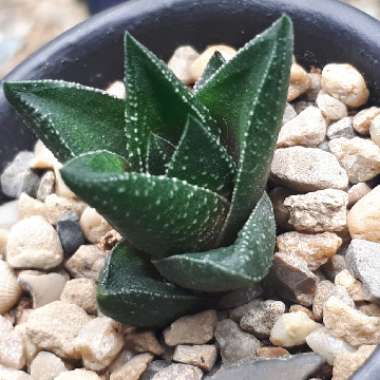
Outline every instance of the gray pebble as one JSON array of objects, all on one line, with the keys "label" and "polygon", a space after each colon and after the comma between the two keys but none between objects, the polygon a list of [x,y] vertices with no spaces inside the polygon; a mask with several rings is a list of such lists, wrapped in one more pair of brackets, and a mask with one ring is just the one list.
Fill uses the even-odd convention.
[{"label": "gray pebble", "polygon": [[241,330],[237,323],[230,319],[225,319],[225,320],[218,322],[215,333],[215,337],[220,349],[221,356],[224,364],[231,364],[242,361],[249,361],[255,359],[257,349],[262,346],[260,342],[256,337]]},{"label": "gray pebble", "polygon": [[53,171],[47,171],[42,175],[41,180],[38,187],[36,195],[38,200],[45,201],[46,197],[54,193],[55,185],[55,176]]},{"label": "gray pebble", "polygon": [[151,380],[157,372],[169,366],[171,364],[170,363],[164,360],[156,360],[151,362],[146,370],[143,374],[140,380]]},{"label": "gray pebble", "polygon": [[363,283],[364,288],[370,295],[373,301],[380,302],[380,244],[365,240],[357,239],[353,239],[348,248],[345,256],[348,269],[353,273],[354,277]]},{"label": "gray pebble", "polygon": [[4,194],[12,198],[18,198],[21,193],[24,192],[32,196],[35,196],[40,180],[39,176],[30,168],[30,164],[34,157],[33,152],[23,151],[18,153],[12,162],[4,170],[0,178],[2,190]]},{"label": "gray pebble", "polygon": [[58,221],[57,226],[57,230],[60,241],[66,257],[70,256],[75,253],[78,248],[82,245],[86,244],[86,242],[79,223],[79,220],[76,214],[72,213],[71,214],[67,214]]}]

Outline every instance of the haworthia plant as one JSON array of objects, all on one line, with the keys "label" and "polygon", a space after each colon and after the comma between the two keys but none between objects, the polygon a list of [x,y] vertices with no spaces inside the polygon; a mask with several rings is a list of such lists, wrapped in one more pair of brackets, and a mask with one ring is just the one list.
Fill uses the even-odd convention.
[{"label": "haworthia plant", "polygon": [[293,32],[291,20],[284,15],[263,33],[249,42],[227,63],[218,52],[212,57],[201,79],[190,89],[180,82],[161,60],[127,33],[125,39],[125,70],[126,100],[117,99],[102,91],[67,82],[46,80],[4,83],[4,90],[8,99],[38,136],[64,163],[61,173],[66,184],[82,199],[102,214],[125,239],[112,252],[99,282],[98,303],[104,313],[125,323],[143,327],[164,325],[180,315],[204,307],[221,292],[252,286],[266,275],[271,265],[275,239],[275,225],[271,203],[265,192],[270,163],[279,131],[285,105],[293,47]]}]

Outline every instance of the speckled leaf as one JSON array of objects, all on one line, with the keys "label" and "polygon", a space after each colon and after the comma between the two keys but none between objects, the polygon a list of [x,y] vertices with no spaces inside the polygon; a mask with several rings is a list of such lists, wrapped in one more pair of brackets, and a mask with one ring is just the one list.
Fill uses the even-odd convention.
[{"label": "speckled leaf", "polygon": [[194,114],[205,122],[210,122],[205,108],[199,104],[196,106],[193,94],[168,68],[165,63],[160,60],[151,52],[127,33],[125,37],[125,82],[128,94],[126,103],[125,126],[128,144],[128,158],[134,171],[147,171],[147,157],[150,134],[152,132],[176,144],[181,136],[189,113]]},{"label": "speckled leaf", "polygon": [[164,174],[175,150],[175,148],[173,144],[167,140],[157,135],[152,133],[150,139],[148,149],[148,171],[150,174],[157,175]]},{"label": "speckled leaf", "polygon": [[183,314],[193,312],[205,304],[206,299],[163,281],[151,263],[125,244],[120,243],[113,251],[107,261],[99,282],[97,293],[97,301],[102,312],[108,316],[125,324],[140,327],[160,327],[168,324]]},{"label": "speckled leaf", "polygon": [[201,77],[195,84],[193,88],[193,91],[199,91],[204,85],[215,73],[226,61],[223,56],[219,51],[216,51],[211,58],[208,63],[206,68]]},{"label": "speckled leaf", "polygon": [[[62,176],[66,184],[82,199],[96,209],[125,237],[138,249],[147,253],[154,257],[163,257],[170,254],[191,251],[208,249],[213,246],[223,224],[229,204],[224,198],[208,190],[188,184],[187,182],[162,176],[154,176],[144,173],[123,173],[120,161],[123,157],[103,151],[85,154],[71,160],[61,170]],[[100,168],[98,162],[102,163]]]},{"label": "speckled leaf", "polygon": [[4,90],[8,100],[21,115],[39,138],[52,150],[59,160],[63,162],[82,153],[94,150],[105,149],[110,150],[125,156],[126,152],[126,139],[124,129],[124,102],[109,95],[102,91],[77,84],[62,81],[43,80],[39,81],[4,82]]},{"label": "speckled leaf", "polygon": [[153,261],[156,267],[162,275],[170,281],[185,288],[202,291],[217,292],[249,287],[260,280],[267,274],[272,262],[272,258],[275,246],[275,222],[271,203],[269,198],[265,192],[254,209],[234,244],[230,246],[205,252],[176,255],[164,259]]},{"label": "speckled leaf", "polygon": [[212,191],[222,194],[229,194],[232,188],[235,171],[235,164],[223,146],[218,141],[216,137],[212,134],[197,120],[190,116],[182,136],[169,164],[167,172],[167,176],[184,180],[191,184],[206,188]]},{"label": "speckled leaf", "polygon": [[287,95],[289,73],[292,60],[293,42],[293,33],[292,22],[287,16],[283,16],[262,34],[258,36],[242,48],[235,57],[225,64],[200,90],[196,95],[199,100],[209,108],[212,115],[218,122],[223,130],[223,139],[231,148],[232,154],[238,162],[238,168],[230,210],[224,230],[226,241],[231,241],[249,216],[250,212],[262,194],[267,181],[273,152],[280,128]]}]

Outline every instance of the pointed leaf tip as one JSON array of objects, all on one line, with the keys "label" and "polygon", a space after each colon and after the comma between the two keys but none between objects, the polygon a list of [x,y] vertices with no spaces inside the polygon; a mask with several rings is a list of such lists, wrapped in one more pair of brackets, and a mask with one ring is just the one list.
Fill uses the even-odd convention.
[{"label": "pointed leaf tip", "polygon": [[125,129],[127,137],[128,153],[128,158],[134,171],[142,172],[147,171],[149,156],[148,158],[149,141],[152,132],[175,145],[180,138],[186,122],[188,114],[193,114],[208,126],[211,119],[206,108],[196,100],[191,92],[158,57],[133,38],[130,34],[125,34],[125,83],[128,94],[125,111]]},{"label": "pointed leaf tip", "polygon": [[249,216],[251,211],[263,193],[269,173],[270,164],[280,128],[287,97],[289,75],[292,61],[293,43],[293,32],[292,23],[288,16],[283,16],[269,28],[249,42],[239,50],[236,56],[222,66],[204,85],[196,94],[197,99],[208,107],[212,116],[216,119],[223,130],[223,140],[230,149],[230,153],[238,163],[237,173],[229,213],[223,230],[225,244],[231,242]]},{"label": "pointed leaf tip", "polygon": [[5,94],[8,100],[33,131],[57,157],[62,162],[85,152],[103,149],[113,151],[122,155],[126,155],[126,140],[123,127],[124,111],[124,101],[115,98],[103,91],[74,83],[57,80],[39,80],[32,81],[8,82],[4,84]]}]

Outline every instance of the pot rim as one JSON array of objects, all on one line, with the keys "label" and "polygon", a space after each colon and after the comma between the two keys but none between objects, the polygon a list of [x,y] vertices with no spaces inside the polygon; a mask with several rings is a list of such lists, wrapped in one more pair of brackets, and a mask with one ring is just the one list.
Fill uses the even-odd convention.
[{"label": "pot rim", "polygon": [[[29,73],[33,72],[51,58],[61,51],[66,51],[74,46],[76,40],[88,40],[87,36],[91,35],[100,29],[104,30],[107,26],[120,21],[125,18],[125,13],[128,13],[130,19],[136,18],[150,13],[154,14],[163,8],[176,7],[181,8],[189,2],[193,3],[195,8],[202,0],[157,0],[153,2],[150,0],[130,0],[112,7],[92,16],[64,32],[41,47],[19,64],[6,75],[2,80],[18,80],[18,78],[25,78]],[[285,9],[291,7],[292,12],[302,11],[304,13],[320,18],[324,18],[336,23],[347,23],[350,27],[352,33],[365,35],[371,37],[373,42],[380,47],[379,40],[370,28],[379,29],[377,34],[380,38],[380,24],[378,20],[357,8],[351,6],[338,0],[310,0],[265,0],[269,9],[273,7],[274,2],[278,8]],[[221,8],[231,0],[203,0],[204,2],[208,2],[210,6],[218,4]],[[256,3],[261,0],[234,0],[235,6],[239,6],[239,3]],[[352,23],[354,17],[357,20],[353,26]]]}]

